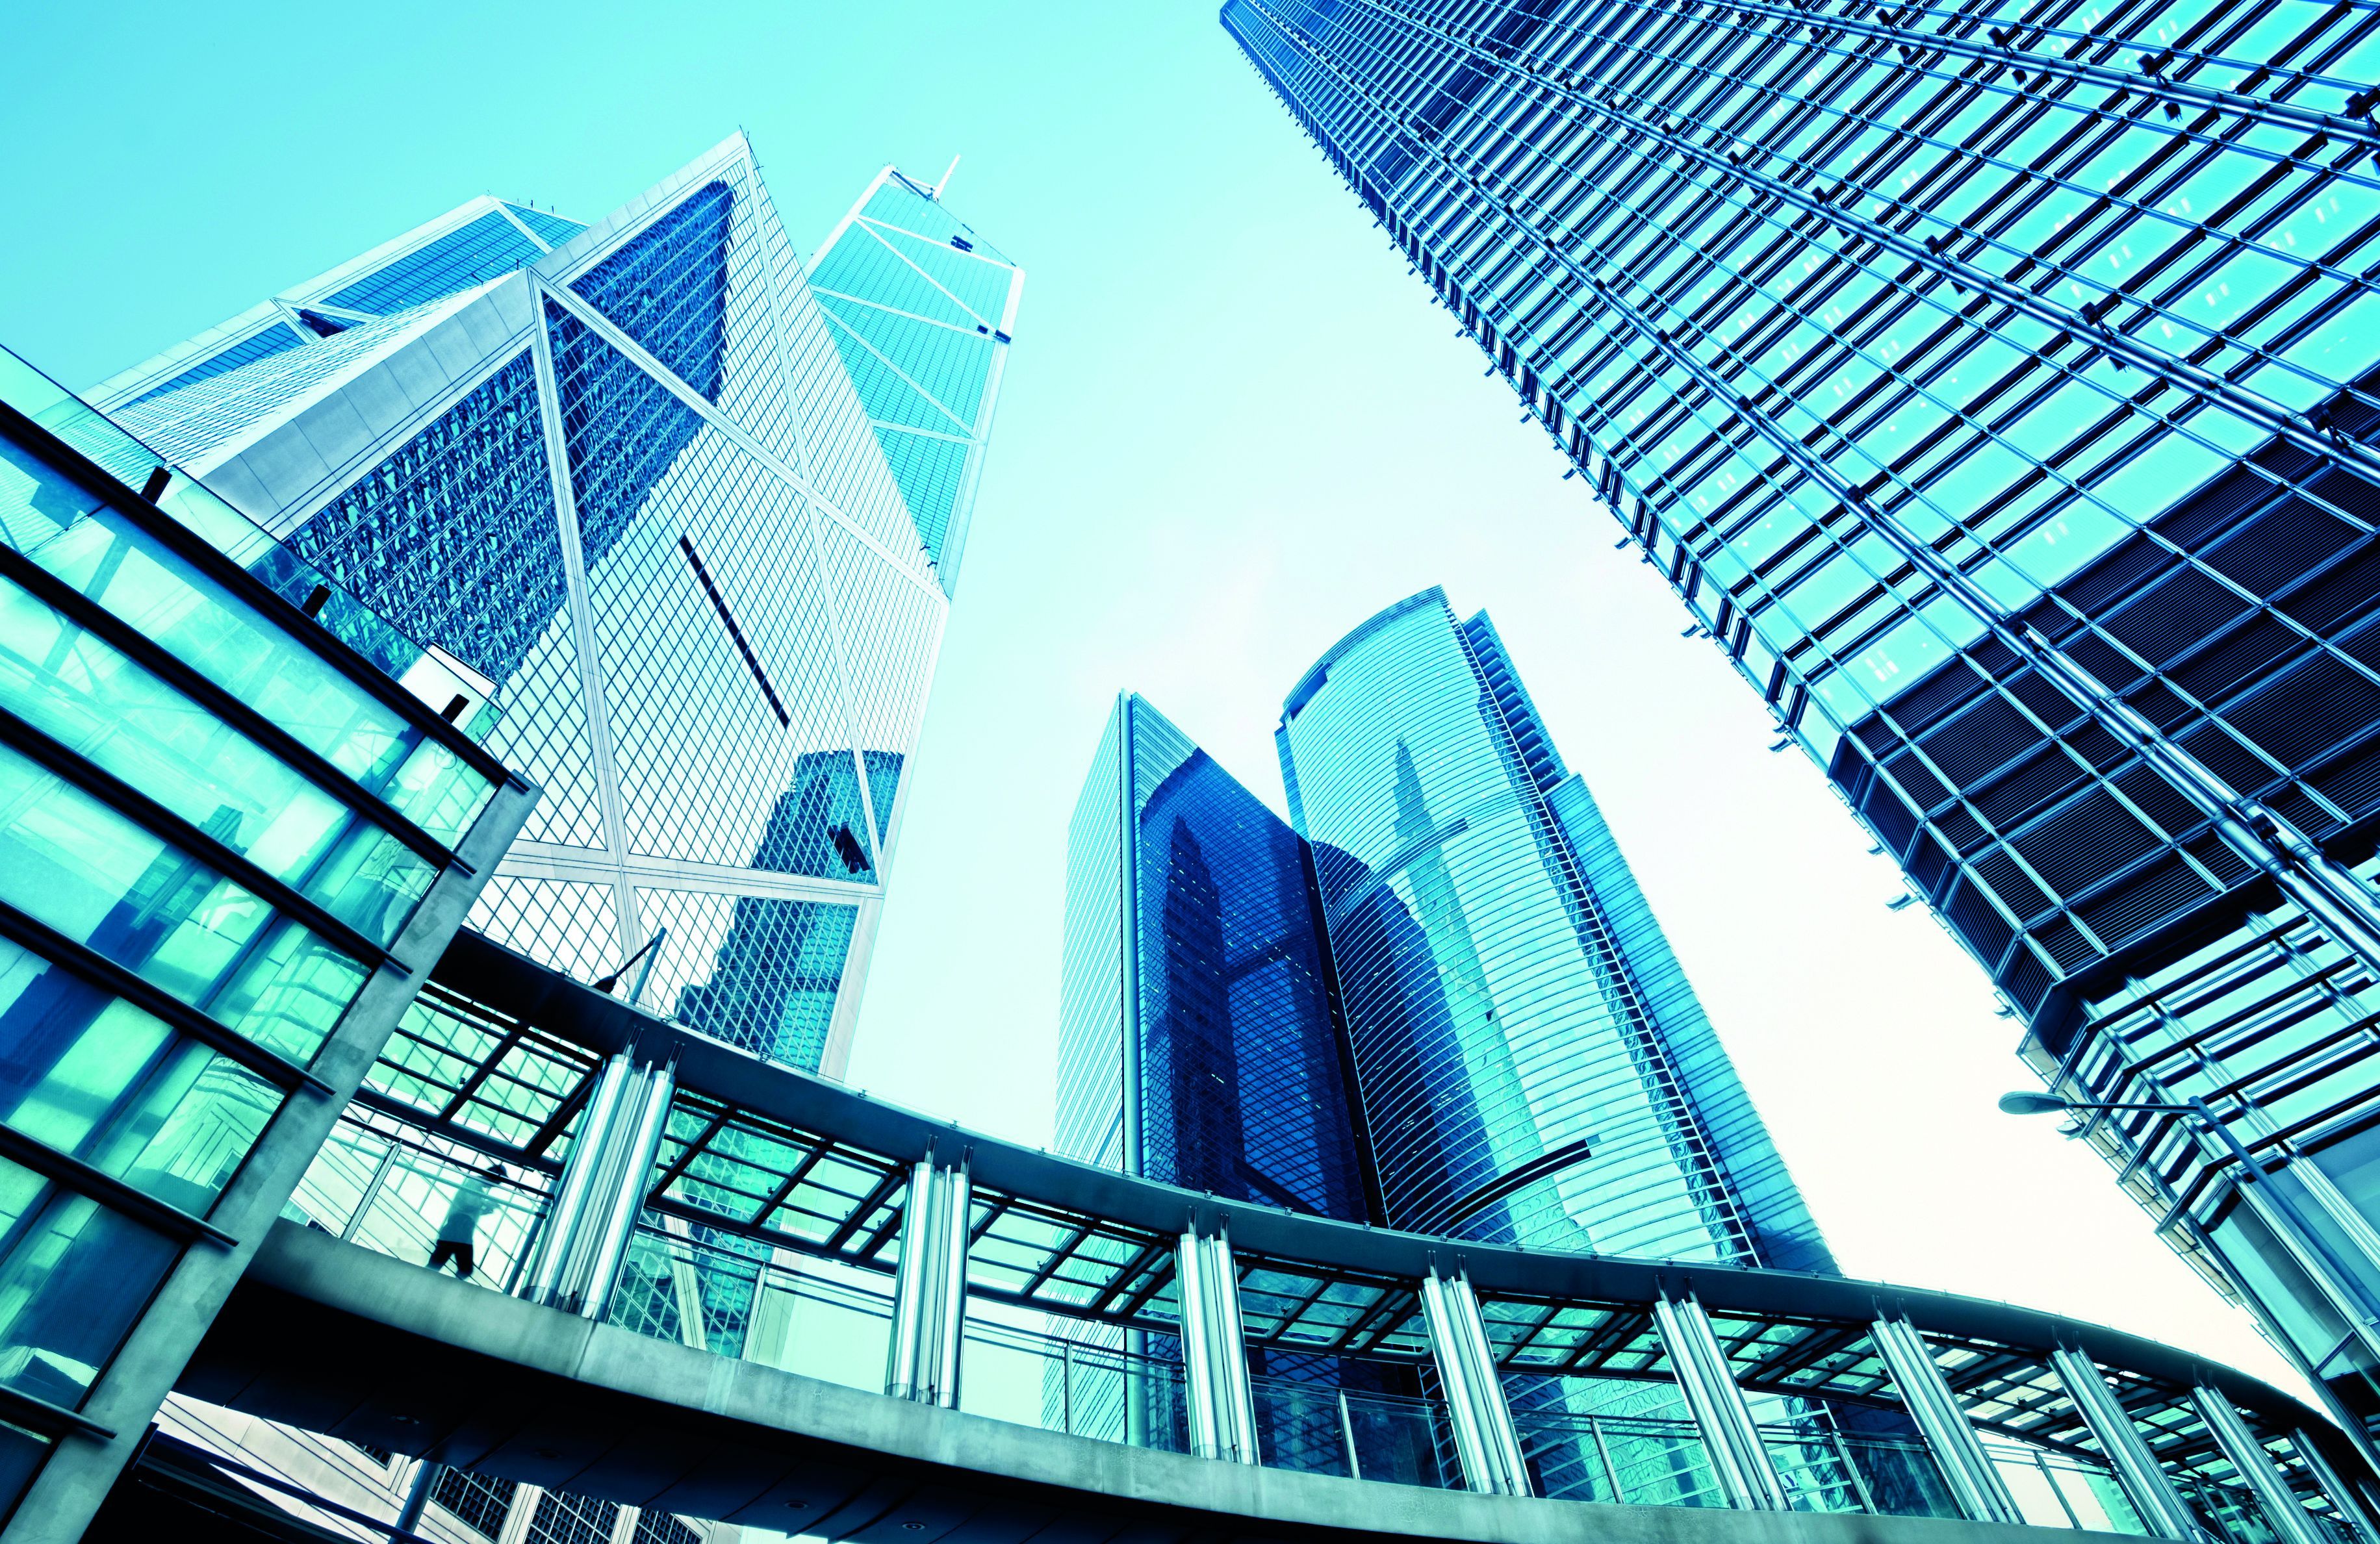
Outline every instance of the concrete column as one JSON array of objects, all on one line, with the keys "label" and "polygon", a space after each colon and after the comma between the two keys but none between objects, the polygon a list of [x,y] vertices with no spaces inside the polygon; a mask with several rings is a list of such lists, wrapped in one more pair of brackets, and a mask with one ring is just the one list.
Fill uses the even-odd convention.
[{"label": "concrete column", "polygon": [[2089,1357],[2076,1350],[2062,1348],[2052,1353],[2052,1367],[2089,1430],[2113,1466],[2123,1489],[2152,1537],[2195,1542],[2204,1535],[2196,1516],[2145,1444],[2131,1419]]},{"label": "concrete column", "polygon": [[2023,1520],[1995,1466],[1991,1462],[1965,1413],[1917,1332],[1904,1318],[1881,1318],[1872,1326],[1872,1336],[1907,1408],[1963,1514],[1974,1521],[2015,1524]]},{"label": "concrete column", "polygon": [[1788,1510],[1791,1504],[1753,1416],[1699,1302],[1691,1296],[1661,1298],[1653,1306],[1656,1323],[1671,1368],[1730,1506],[1743,1509]]},{"label": "concrete column", "polygon": [[2281,1544],[2336,1544],[2336,1540],[2313,1518],[2277,1469],[2265,1447],[2253,1436],[2225,1395],[2202,1384],[2192,1390],[2192,1401],[2222,1452],[2251,1490]]},{"label": "concrete column", "polygon": [[892,1396],[953,1408],[958,1405],[966,1293],[966,1259],[971,1238],[971,1187],[965,1161],[947,1165],[930,1154],[915,1164],[900,1224],[900,1246],[885,1392]]},{"label": "concrete column", "polygon": [[588,1102],[522,1296],[596,1320],[603,1318],[643,1208],[653,1163],[675,1090],[673,1067],[635,1061],[634,1053],[623,1051],[607,1062]]},{"label": "concrete column", "polygon": [[1252,1465],[1260,1463],[1252,1391],[1248,1375],[1235,1266],[1226,1234],[1201,1236],[1195,1227],[1181,1236],[1176,1250],[1176,1274],[1191,1453],[1198,1456]]},{"label": "concrete column", "polygon": [[1520,1496],[1532,1494],[1525,1459],[1495,1364],[1475,1293],[1465,1273],[1459,1269],[1450,1273],[1435,1264],[1419,1286],[1426,1324],[1465,1482],[1473,1491]]}]

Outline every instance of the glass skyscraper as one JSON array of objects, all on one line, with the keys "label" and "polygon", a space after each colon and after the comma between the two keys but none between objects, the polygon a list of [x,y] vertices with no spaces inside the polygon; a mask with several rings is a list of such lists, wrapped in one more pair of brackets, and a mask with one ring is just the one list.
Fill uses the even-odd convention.
[{"label": "glass skyscraper", "polygon": [[1220,1196],[1358,1222],[1375,1219],[1310,862],[1299,836],[1143,698],[1121,694],[1102,735],[1069,827],[1062,975],[1058,1150],[1074,1157]]},{"label": "glass skyscraper", "polygon": [[1582,780],[1566,771],[1485,613],[1459,624],[1435,588],[1388,609],[1335,645],[1290,694],[1278,737],[1292,825],[1276,815],[1137,694],[1118,697],[1069,828],[1060,1071],[1060,1152],[1214,1194],[1406,1228],[1555,1248],[1833,1270],[1831,1258]]},{"label": "glass skyscraper", "polygon": [[643,1001],[752,1051],[832,1074],[844,1063],[902,802],[1022,283],[1022,272],[955,220],[929,189],[887,167],[804,271],[739,135],[593,226],[482,197],[102,384],[96,404],[480,686],[485,743],[544,789],[530,826],[486,890],[472,924],[582,979],[608,973],[659,933]]},{"label": "glass skyscraper", "polygon": [[1397,1226],[1555,1248],[1831,1271],[1831,1257],[1580,778],[1567,772],[1485,612],[1460,622],[1435,588],[1391,606],[1334,645],[1288,694],[1277,740],[1293,824],[1310,844],[1347,1033],[1388,1221]]},{"label": "glass skyscraper", "polygon": [[2380,1189],[2370,1154],[2380,1113],[2380,921],[2371,885],[2380,804],[2380,307],[2372,266],[2380,232],[2380,12],[2215,0],[2140,8],[2062,0],[1958,8],[1766,0],[1692,10],[1646,0],[1544,0],[1488,6],[1352,0],[1229,0],[1221,20],[1421,275],[1776,716],[1780,741],[1809,753],[2026,1026],[2022,1052],[2063,1093],[2161,1104],[2198,1099],[2269,1174],[2252,1183],[2195,1116],[2142,1112],[2087,1119],[2088,1131],[2186,1258],[2246,1301],[2354,1420],[2380,1418]]}]

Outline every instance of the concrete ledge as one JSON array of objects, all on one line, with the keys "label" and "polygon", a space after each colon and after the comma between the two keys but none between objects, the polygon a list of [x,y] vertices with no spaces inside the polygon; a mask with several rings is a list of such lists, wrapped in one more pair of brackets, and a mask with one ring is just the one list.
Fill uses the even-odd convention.
[{"label": "concrete ledge", "polygon": [[1050,1534],[1068,1540],[1418,1538],[1499,1544],[2053,1544],[2072,1533],[1941,1520],[1607,1505],[1501,1498],[1225,1464],[1128,1447],[921,1405],[710,1354],[540,1308],[371,1252],[285,1220],[277,1224],[181,1381],[184,1393],[258,1415],[542,1485],[759,1526],[897,1544],[1021,1540]]}]

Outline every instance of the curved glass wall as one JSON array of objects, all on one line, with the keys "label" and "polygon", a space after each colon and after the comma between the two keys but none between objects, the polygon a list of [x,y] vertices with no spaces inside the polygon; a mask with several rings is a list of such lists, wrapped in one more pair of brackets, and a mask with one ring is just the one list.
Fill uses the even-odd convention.
[{"label": "curved glass wall", "polygon": [[[1485,615],[1459,624],[1439,591],[1429,590],[1373,617],[1324,657],[1289,696],[1278,739],[1294,820],[1311,842],[1389,1221],[1400,1226],[1549,1248],[1832,1268],[1822,1242],[1696,1008],[1699,1087],[1670,1041],[1645,981],[1658,971],[1672,1021],[1685,1025],[1692,998],[1629,881],[1631,937],[1590,883],[1582,838],[1608,883],[1627,875],[1584,789],[1566,774]],[[1735,1158],[1761,1174],[1755,1190],[1740,1184],[1699,1094],[1722,1106]]]}]

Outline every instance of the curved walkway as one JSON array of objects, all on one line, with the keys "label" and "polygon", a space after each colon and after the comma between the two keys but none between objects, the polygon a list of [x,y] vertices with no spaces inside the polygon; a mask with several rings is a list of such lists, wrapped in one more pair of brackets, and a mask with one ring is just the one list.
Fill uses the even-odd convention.
[{"label": "curved walkway", "polygon": [[617,1502],[768,1528],[902,1544],[1200,1539],[1419,1538],[1499,1544],[2053,1544],[2071,1532],[1936,1519],[1581,1503],[1471,1494],[1217,1462],[1055,1433],[856,1390],[692,1349],[467,1285],[285,1221],[277,1224],[180,1382],[183,1393],[335,1436]]}]

